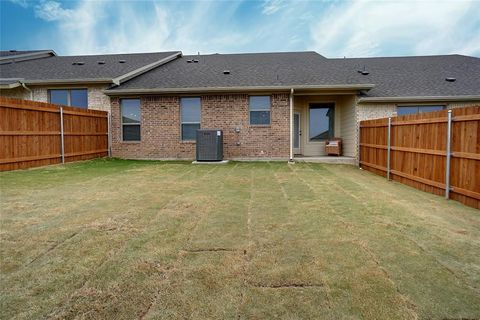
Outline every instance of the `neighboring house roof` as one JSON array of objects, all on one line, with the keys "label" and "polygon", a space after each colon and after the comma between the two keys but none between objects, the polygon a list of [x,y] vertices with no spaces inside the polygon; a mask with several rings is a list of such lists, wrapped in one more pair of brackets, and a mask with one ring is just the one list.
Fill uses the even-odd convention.
[{"label": "neighboring house roof", "polygon": [[[375,87],[362,95],[362,101],[384,100],[387,96],[393,101],[401,100],[400,97],[407,97],[428,100],[429,97],[468,96],[476,96],[480,99],[480,58],[460,55],[441,55],[436,56],[390,57],[378,58],[334,59],[330,60],[335,69],[341,72],[360,70],[366,70],[369,75],[361,75],[359,72],[357,77],[362,77],[375,84]],[[448,78],[456,79],[452,82],[445,80]]]},{"label": "neighboring house roof", "polygon": [[95,55],[77,56],[56,56],[44,59],[31,60],[0,65],[0,78],[4,79],[19,78],[23,78],[26,84],[80,83],[100,82],[109,83],[120,83],[178,57],[181,56],[181,52],[177,51],[167,52],[128,54]]},{"label": "neighboring house roof", "polygon": [[20,61],[30,60],[44,58],[54,56],[57,54],[52,50],[32,50],[26,51],[10,50],[5,51],[0,51],[0,64],[10,63],[13,61],[19,62]]}]

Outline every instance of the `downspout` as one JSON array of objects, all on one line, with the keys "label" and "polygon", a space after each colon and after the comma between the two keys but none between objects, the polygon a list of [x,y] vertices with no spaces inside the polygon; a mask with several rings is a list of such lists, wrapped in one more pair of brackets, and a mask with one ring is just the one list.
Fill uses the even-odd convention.
[{"label": "downspout", "polygon": [[24,82],[20,81],[21,84],[23,88],[30,92],[30,100],[34,101],[33,100],[33,91],[29,88],[28,88]]},{"label": "downspout", "polygon": [[295,89],[291,88],[289,100],[290,108],[290,136],[289,143],[290,141],[289,158],[289,162],[292,163],[294,162],[293,155],[293,98],[294,90]]}]

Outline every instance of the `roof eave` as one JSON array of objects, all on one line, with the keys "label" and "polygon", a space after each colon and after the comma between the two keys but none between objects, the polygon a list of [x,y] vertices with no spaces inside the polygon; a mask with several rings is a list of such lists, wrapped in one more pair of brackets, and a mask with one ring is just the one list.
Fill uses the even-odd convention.
[{"label": "roof eave", "polygon": [[21,86],[21,83],[19,82],[14,82],[16,83],[4,84],[0,84],[0,88],[1,90],[5,90],[5,89],[7,90],[19,87]]},{"label": "roof eave", "polygon": [[367,103],[390,102],[430,102],[453,101],[480,101],[480,95],[459,95],[457,96],[413,96],[391,97],[367,97],[359,98],[358,103]]},{"label": "roof eave", "polygon": [[82,79],[56,79],[34,80],[28,80],[22,81],[27,85],[46,85],[79,84],[107,84],[113,83],[112,79],[108,78],[86,78]]},{"label": "roof eave", "polygon": [[362,84],[360,85],[352,84],[346,85],[295,85],[287,86],[289,85],[279,86],[251,86],[229,87],[199,87],[177,88],[164,88],[142,89],[108,89],[103,91],[107,95],[124,95],[147,94],[185,93],[209,93],[232,92],[279,91],[289,91],[292,89],[296,90],[317,91],[339,90],[343,90],[347,91],[352,90],[369,90],[373,88],[374,84]]}]

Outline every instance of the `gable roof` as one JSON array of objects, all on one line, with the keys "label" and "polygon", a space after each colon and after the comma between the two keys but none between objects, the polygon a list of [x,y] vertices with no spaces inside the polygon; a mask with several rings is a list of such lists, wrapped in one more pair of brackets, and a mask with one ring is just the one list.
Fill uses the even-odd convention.
[{"label": "gable roof", "polygon": [[180,51],[174,51],[170,52],[143,53],[125,54],[96,55],[74,56],[54,56],[49,58],[25,61],[0,65],[0,76],[2,79],[23,78],[26,84],[81,83],[99,82],[108,83],[120,83],[178,57],[182,55]]},{"label": "gable roof", "polygon": [[[480,58],[457,55],[399,57],[328,59],[314,52],[287,52],[283,53],[223,54],[185,56],[106,91],[109,94],[180,92],[225,91],[240,89],[247,90],[262,89],[317,88],[362,90],[362,100],[377,99],[384,97],[413,97],[476,96],[480,98]],[[457,78],[454,82],[445,81],[447,77]],[[359,72],[363,70],[368,71],[366,75]],[[199,62],[188,62],[196,59]]]},{"label": "gable roof", "polygon": [[241,88],[247,89],[256,88],[260,89],[301,87],[305,88],[312,87],[333,86],[344,87],[352,85],[367,89],[372,85],[364,81],[354,82],[337,76],[337,72],[324,72],[329,60],[315,52],[285,52],[281,53],[220,54],[184,56],[170,63],[129,81],[116,88],[111,88],[108,92],[152,90],[165,91],[184,91],[189,90],[206,91],[210,90],[225,91]]}]

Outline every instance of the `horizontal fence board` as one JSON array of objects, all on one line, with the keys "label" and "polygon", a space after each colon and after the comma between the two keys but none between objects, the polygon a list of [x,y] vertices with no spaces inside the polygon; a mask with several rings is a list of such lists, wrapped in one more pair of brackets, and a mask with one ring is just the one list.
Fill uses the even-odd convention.
[{"label": "horizontal fence board", "polygon": [[61,143],[61,109],[63,116],[65,161],[68,162],[108,156],[108,113],[104,111],[90,110],[39,102],[0,97],[0,146],[0,171],[22,169],[60,163],[62,158]]},{"label": "horizontal fence board", "polygon": [[[421,190],[441,195],[445,192],[446,184],[445,176],[447,153],[448,109],[435,112],[393,117],[391,121],[390,162],[390,173],[392,180],[407,184]],[[452,109],[451,142],[450,198],[480,209],[480,107],[474,107]],[[359,144],[360,166],[367,170],[383,176],[387,176],[388,138],[388,118],[360,121],[360,139]]]}]

